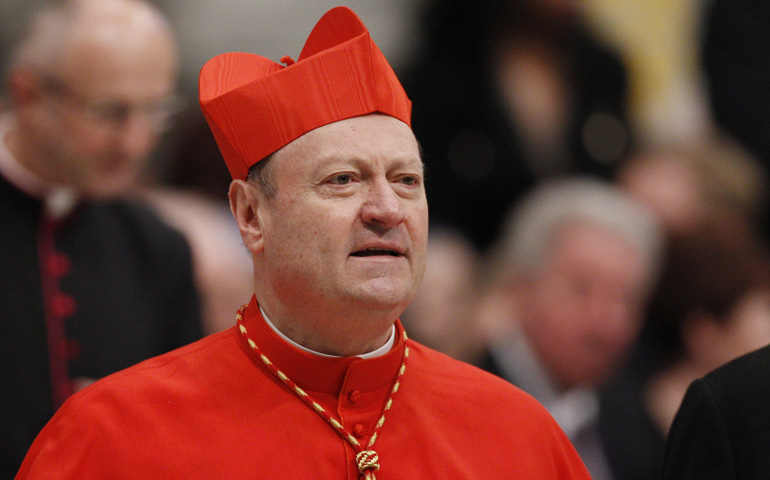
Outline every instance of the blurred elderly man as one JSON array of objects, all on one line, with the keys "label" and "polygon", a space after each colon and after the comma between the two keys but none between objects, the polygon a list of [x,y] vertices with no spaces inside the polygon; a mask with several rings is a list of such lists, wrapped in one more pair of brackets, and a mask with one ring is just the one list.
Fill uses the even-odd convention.
[{"label": "blurred elderly man", "polygon": [[642,324],[644,306],[658,268],[662,237],[658,226],[647,213],[612,186],[597,180],[574,178],[547,183],[536,190],[508,217],[506,228],[492,257],[494,267],[489,297],[496,305],[503,332],[497,332],[481,365],[515,384],[540,400],[551,412],[572,441],[592,475],[597,480],[613,478],[598,431],[599,405],[597,391],[616,371],[633,345]]},{"label": "blurred elderly man", "polygon": [[15,51],[7,82],[11,111],[0,117],[0,276],[4,285],[0,292],[0,315],[3,331],[0,337],[0,402],[3,406],[0,416],[0,478],[12,477],[33,439],[67,397],[95,379],[200,338],[197,296],[192,281],[189,249],[183,238],[156,219],[145,207],[118,198],[127,193],[163,131],[172,109],[178,63],[174,38],[164,18],[150,3],[133,0],[70,0],[51,3],[36,14]]}]

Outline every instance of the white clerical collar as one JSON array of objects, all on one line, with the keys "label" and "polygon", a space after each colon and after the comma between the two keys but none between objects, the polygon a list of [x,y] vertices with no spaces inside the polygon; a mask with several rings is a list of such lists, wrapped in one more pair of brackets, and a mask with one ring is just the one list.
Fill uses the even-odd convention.
[{"label": "white clerical collar", "polygon": [[[280,337],[285,341],[294,347],[303,351],[317,356],[331,358],[342,358],[338,356],[321,353],[310,349],[295,342],[284,334],[271,322],[261,306],[259,306],[260,313],[268,326]],[[384,345],[370,352],[355,356],[363,359],[369,359],[379,357],[389,352],[395,343],[395,325],[393,325],[388,339]]]},{"label": "white clerical collar", "polygon": [[62,218],[69,214],[78,202],[78,197],[74,189],[68,187],[52,186],[18,161],[7,146],[6,136],[16,123],[13,115],[7,114],[0,117],[0,173],[11,183],[29,196],[44,201],[47,216],[54,218]]}]

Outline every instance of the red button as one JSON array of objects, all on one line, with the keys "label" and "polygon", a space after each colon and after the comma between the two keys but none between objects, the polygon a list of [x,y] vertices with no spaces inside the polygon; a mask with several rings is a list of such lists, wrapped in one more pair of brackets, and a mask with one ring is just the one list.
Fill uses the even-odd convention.
[{"label": "red button", "polygon": [[351,392],[350,392],[348,396],[350,403],[354,404],[358,402],[360,398],[360,391],[356,390],[355,390]]},{"label": "red button", "polygon": [[72,296],[65,294],[57,294],[52,300],[52,306],[54,315],[60,318],[64,318],[72,316],[74,313],[76,308],[76,304],[75,300]]},{"label": "red button", "polygon": [[69,257],[67,255],[59,253],[53,253],[48,259],[48,267],[51,274],[58,277],[64,276],[68,274],[70,270],[71,264]]},{"label": "red button", "polygon": [[363,424],[359,423],[353,427],[353,433],[357,438],[361,438],[365,436],[369,433],[367,428],[363,425]]},{"label": "red button", "polygon": [[67,339],[64,343],[64,354],[67,360],[72,360],[80,356],[82,349],[80,343],[76,341],[71,339]]}]

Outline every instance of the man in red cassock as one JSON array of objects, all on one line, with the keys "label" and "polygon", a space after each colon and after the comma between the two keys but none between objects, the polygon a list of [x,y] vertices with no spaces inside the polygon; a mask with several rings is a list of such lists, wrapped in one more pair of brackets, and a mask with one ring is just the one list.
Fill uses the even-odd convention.
[{"label": "man in red cassock", "polygon": [[414,295],[424,272],[428,229],[428,213],[419,147],[410,127],[411,104],[393,72],[356,14],[341,6],[328,12],[316,25],[297,61],[283,57],[284,66],[252,54],[234,53],[217,56],[202,67],[199,100],[234,180],[229,191],[231,208],[253,260],[255,296],[237,312],[235,327],[111,376],[86,389],[65,404],[33,444],[17,478],[259,478],[388,479],[443,478],[589,479],[587,471],[562,431],[539,403],[507,382],[408,340],[398,317]]}]

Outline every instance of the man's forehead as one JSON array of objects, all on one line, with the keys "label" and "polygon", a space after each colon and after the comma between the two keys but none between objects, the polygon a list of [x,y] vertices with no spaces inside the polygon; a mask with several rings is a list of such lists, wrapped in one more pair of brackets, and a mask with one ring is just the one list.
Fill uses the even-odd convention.
[{"label": "man's forehead", "polygon": [[315,158],[337,159],[356,156],[356,152],[363,148],[373,152],[380,150],[383,154],[391,154],[406,158],[414,156],[419,157],[419,148],[411,128],[398,119],[384,115],[372,114],[338,121],[322,126],[304,134],[277,151],[275,156],[283,156],[287,154],[296,154],[309,155]]}]

